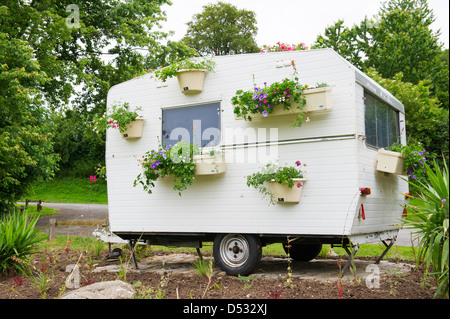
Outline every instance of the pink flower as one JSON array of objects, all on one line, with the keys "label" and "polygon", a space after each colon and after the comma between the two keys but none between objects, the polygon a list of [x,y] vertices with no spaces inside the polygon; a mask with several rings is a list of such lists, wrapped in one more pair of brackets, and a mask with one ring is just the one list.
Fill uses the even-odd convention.
[{"label": "pink flower", "polygon": [[298,182],[297,184],[297,188],[303,187],[302,186],[301,182]]},{"label": "pink flower", "polygon": [[290,98],[290,95],[288,93],[287,98]]},{"label": "pink flower", "polygon": [[299,165],[300,167],[301,163],[300,161],[296,161],[295,163],[298,167]]},{"label": "pink flower", "polygon": [[91,175],[89,178],[89,180],[93,182],[94,184],[96,181],[96,176]]},{"label": "pink flower", "polygon": [[266,104],[267,102],[267,100],[264,100],[263,103]]}]

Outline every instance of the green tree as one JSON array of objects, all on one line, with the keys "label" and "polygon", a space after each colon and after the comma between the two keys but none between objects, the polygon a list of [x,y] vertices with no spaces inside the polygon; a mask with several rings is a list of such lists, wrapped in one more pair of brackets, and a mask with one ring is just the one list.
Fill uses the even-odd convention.
[{"label": "green tree", "polygon": [[255,12],[243,9],[239,9],[232,5],[221,2],[215,4],[210,4],[203,7],[203,12],[198,14],[194,15],[193,20],[187,23],[188,29],[183,41],[189,46],[195,49],[202,56],[210,54],[219,55],[259,52],[259,49],[254,38],[257,32]]},{"label": "green tree", "polygon": [[428,8],[426,0],[392,0],[383,3],[376,19],[364,19],[361,23],[350,28],[344,26],[342,19],[326,29],[323,35],[318,36],[312,48],[330,47],[363,71],[371,75],[383,86],[391,92],[405,105],[407,129],[407,134],[418,140],[427,146],[428,150],[438,156],[448,157],[448,110],[449,100],[448,91],[449,85],[448,50],[443,50],[439,40],[440,33],[432,31],[430,27],[435,18],[432,10]]},{"label": "green tree", "polygon": [[429,80],[421,81],[417,84],[413,84],[409,82],[404,82],[403,75],[401,72],[396,74],[393,79],[383,78],[373,67],[367,70],[367,74],[394,95],[405,107],[406,130],[407,136],[419,141],[424,145],[425,149],[439,157],[443,156],[448,159],[449,153],[449,113],[448,109],[440,108],[438,99],[434,96],[430,95],[431,84]]},{"label": "green tree", "polygon": [[359,68],[364,71],[371,67],[375,68],[383,78],[393,78],[397,73],[402,72],[404,82],[409,82],[415,84],[422,80],[430,80],[432,84],[430,94],[437,96],[442,106],[448,109],[448,81],[449,75],[448,68],[439,38],[440,32],[435,32],[429,27],[435,20],[432,10],[428,8],[426,0],[392,0],[382,4],[377,19],[364,19],[361,23],[350,28],[344,26],[342,20],[327,28],[323,35],[319,35],[312,48],[328,47],[332,48]]},{"label": "green tree", "polygon": [[4,213],[13,203],[26,193],[30,184],[36,181],[52,178],[57,167],[58,156],[54,152],[52,142],[51,130],[47,112],[42,101],[42,89],[49,80],[47,76],[39,67],[32,49],[26,41],[10,38],[8,34],[0,33],[0,214]]},{"label": "green tree", "polygon": [[87,154],[98,161],[104,161],[104,144],[93,136],[91,123],[95,116],[105,113],[107,92],[111,86],[147,72],[149,68],[155,68],[178,58],[184,58],[184,54],[193,54],[193,50],[180,43],[170,42],[166,45],[160,44],[160,40],[164,39],[169,35],[156,29],[165,18],[165,14],[161,9],[162,4],[170,4],[170,0],[80,0],[75,2],[71,0],[24,0],[8,1],[0,1],[0,29],[10,41],[18,40],[27,41],[32,50],[41,70],[47,74],[47,80],[41,86],[41,92],[47,105],[56,112],[54,117],[55,131],[63,133],[55,136],[56,141],[55,150],[63,156],[62,166],[70,169],[83,165],[82,154]]}]

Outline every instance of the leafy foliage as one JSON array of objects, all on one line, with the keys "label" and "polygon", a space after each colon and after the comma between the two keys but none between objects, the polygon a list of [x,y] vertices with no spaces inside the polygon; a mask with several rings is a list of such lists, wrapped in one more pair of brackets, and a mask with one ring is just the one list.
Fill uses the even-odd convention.
[{"label": "leafy foliage", "polygon": [[[107,119],[103,117],[104,123],[105,125],[101,128],[118,128],[121,133],[124,133],[126,130],[126,126],[137,119],[139,116],[138,111],[142,108],[136,108],[136,110],[132,111],[130,109],[129,103],[126,102],[121,105],[113,105],[110,114],[108,114]],[[106,124],[105,122],[106,119]]]},{"label": "leafy foliage", "polygon": [[[449,220],[449,174],[447,166],[444,161],[444,168],[441,170],[435,161],[433,168],[426,165],[426,169],[428,177],[428,182],[426,183],[415,181],[409,183],[420,189],[420,195],[411,198],[409,205],[407,207],[409,216],[413,215],[415,217],[405,221],[405,224],[409,227],[419,229],[415,233],[421,238],[419,244],[419,261],[425,264],[426,275],[431,274],[435,276],[439,284],[436,295],[440,293],[442,297],[448,297],[449,289],[449,271],[448,267],[449,261],[449,238],[448,234]],[[431,273],[428,271],[431,265]]]},{"label": "leafy foliage", "polygon": [[133,185],[141,184],[148,193],[152,194],[152,188],[155,187],[155,181],[159,178],[169,178],[173,179],[173,189],[178,191],[179,194],[195,181],[195,166],[192,162],[192,159],[195,149],[193,145],[189,145],[184,142],[179,142],[173,146],[161,147],[157,150],[152,150],[146,153],[141,162],[144,172],[138,175]]},{"label": "leafy foliage", "polygon": [[39,216],[37,214],[29,220],[27,213],[15,212],[17,213],[12,213],[8,216],[3,216],[0,220],[0,273],[6,271],[11,267],[20,271],[25,272],[29,254],[30,255],[36,253],[35,246],[44,238],[38,236],[41,230],[35,227]]},{"label": "leafy foliage", "polygon": [[57,168],[58,157],[53,150],[51,130],[48,120],[48,114],[44,107],[41,98],[41,89],[49,79],[45,73],[41,71],[30,46],[24,41],[16,39],[9,39],[8,35],[0,32],[0,55],[2,59],[0,65],[0,214],[5,212],[12,203],[26,193],[27,189],[32,182],[51,178]]},{"label": "leafy foliage", "polygon": [[169,78],[176,76],[180,70],[204,69],[208,71],[213,72],[214,71],[215,63],[213,59],[200,59],[193,58],[177,62],[159,70],[155,71],[155,77],[165,82]]},{"label": "leafy foliage", "polygon": [[[269,116],[273,111],[274,108],[282,106],[286,111],[291,107],[292,103],[296,103],[299,110],[302,110],[306,104],[306,100],[303,94],[304,91],[307,87],[307,85],[300,85],[294,61],[290,61],[294,69],[293,80],[286,78],[279,82],[275,82],[269,85],[265,82],[262,88],[258,87],[254,83],[254,89],[249,91],[237,90],[236,94],[231,100],[234,106],[234,113],[238,116],[250,121],[252,120],[252,114],[261,114],[265,117]],[[304,115],[304,112],[299,112],[297,117],[292,126],[301,126]]]},{"label": "leafy foliage", "polygon": [[384,78],[393,78],[399,73],[403,73],[403,81],[417,84],[425,80],[431,81],[433,90],[429,93],[437,96],[442,106],[448,110],[448,88],[449,84],[448,57],[448,51],[442,51],[442,45],[438,40],[441,33],[432,31],[430,27],[434,20],[433,12],[428,7],[426,0],[391,0],[383,3],[376,20],[365,18],[361,23],[350,28],[344,26],[344,21],[340,20],[325,30],[324,35],[318,36],[312,48],[330,47],[363,71],[373,68]]},{"label": "leafy foliage", "polygon": [[429,154],[423,147],[420,142],[411,141],[406,145],[401,145],[396,143],[391,146],[389,150],[402,153],[405,158],[405,168],[408,175],[411,180],[416,180],[425,183],[427,180],[426,166],[425,165]]},{"label": "leafy foliage", "polygon": [[[296,183],[292,180],[294,179],[303,177],[303,172],[301,168],[302,165],[300,161],[295,161],[296,166],[284,167],[279,167],[277,165],[270,163],[262,167],[260,171],[247,176],[247,186],[252,187],[256,189],[263,195],[268,197],[272,200],[272,195],[268,186],[267,183],[271,181],[277,182],[281,184],[286,184],[290,188],[294,187]],[[296,187],[302,187],[300,183],[297,183]]]},{"label": "leafy foliage", "polygon": [[415,85],[408,82],[404,82],[402,73],[395,75],[393,79],[382,78],[377,71],[371,68],[366,72],[369,76],[394,95],[405,107],[406,131],[408,135],[421,142],[424,148],[437,156],[442,156],[448,158],[449,152],[449,121],[449,117],[448,110],[440,107],[437,98],[430,95],[430,81],[421,81]]},{"label": "leafy foliage", "polygon": [[232,5],[220,1],[216,4],[209,4],[203,7],[203,12],[198,14],[194,15],[193,20],[187,23],[188,27],[187,33],[183,39],[184,43],[193,48],[201,55],[206,55],[210,54],[217,55],[222,55],[246,53],[259,52],[259,49],[254,38],[257,32],[255,13],[244,9],[239,9]]}]

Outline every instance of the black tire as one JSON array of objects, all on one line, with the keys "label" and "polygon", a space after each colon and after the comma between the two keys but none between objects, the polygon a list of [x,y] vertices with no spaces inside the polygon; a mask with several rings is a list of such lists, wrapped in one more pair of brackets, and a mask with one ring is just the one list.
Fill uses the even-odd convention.
[{"label": "black tire", "polygon": [[[312,260],[317,257],[320,253],[322,248],[322,244],[301,244],[291,243],[291,247],[289,249],[289,253],[291,258],[295,261],[308,261]],[[283,247],[286,253],[288,253],[287,243],[283,243]]]},{"label": "black tire", "polygon": [[227,274],[235,276],[239,275],[246,276],[252,273],[258,263],[261,260],[262,250],[260,241],[258,237],[252,235],[230,234],[220,234],[215,237],[213,248],[213,255],[216,265],[218,265],[220,269],[226,272]]}]

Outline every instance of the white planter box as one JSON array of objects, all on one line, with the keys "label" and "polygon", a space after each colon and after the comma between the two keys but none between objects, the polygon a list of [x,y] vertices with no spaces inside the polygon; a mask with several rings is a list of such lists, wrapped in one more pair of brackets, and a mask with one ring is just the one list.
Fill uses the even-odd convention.
[{"label": "white planter box", "polygon": [[[313,112],[324,111],[328,110],[332,108],[332,87],[320,87],[318,88],[308,89],[304,91],[306,102],[305,109],[304,107],[303,112],[309,113]],[[260,113],[253,114],[249,114],[252,119],[260,119],[286,115],[298,114],[300,111],[297,107],[299,103],[292,103],[290,109],[284,109],[282,105],[275,105],[272,112],[266,118]],[[243,119],[243,117],[239,117],[235,114],[235,119]]]},{"label": "white planter box", "polygon": [[126,126],[126,130],[123,134],[122,132],[122,137],[126,139],[140,138],[142,136],[144,121],[144,119],[140,118],[137,119]]},{"label": "white planter box", "polygon": [[[291,188],[288,187],[287,184],[281,184],[275,181],[270,181],[270,189],[273,196],[274,201],[280,203],[298,203],[300,200],[302,192],[304,186],[305,179],[297,178],[299,179],[293,179],[295,185]],[[300,182],[301,187],[296,186]]]},{"label": "white planter box", "polygon": [[211,155],[193,155],[193,161],[196,167],[195,175],[211,175],[224,173],[226,169],[225,160],[225,153],[220,154],[211,156]]},{"label": "white planter box", "polygon": [[205,76],[207,71],[203,69],[193,69],[191,70],[182,70],[178,71],[178,75],[177,76],[181,92],[184,94],[189,94],[200,93],[203,91]]},{"label": "white planter box", "polygon": [[378,153],[377,166],[377,170],[380,171],[393,174],[402,175],[404,174],[404,162],[405,160],[401,153],[397,152],[389,151],[383,149],[379,149]]}]

